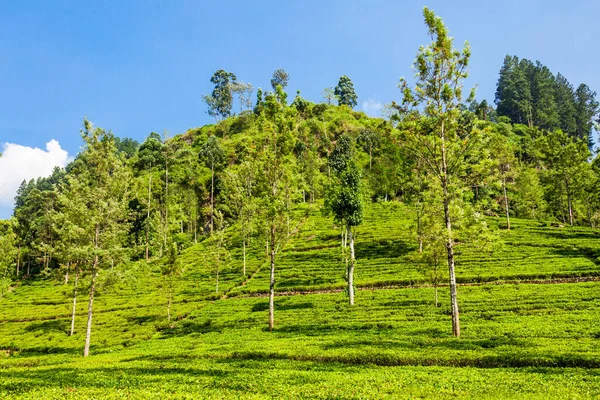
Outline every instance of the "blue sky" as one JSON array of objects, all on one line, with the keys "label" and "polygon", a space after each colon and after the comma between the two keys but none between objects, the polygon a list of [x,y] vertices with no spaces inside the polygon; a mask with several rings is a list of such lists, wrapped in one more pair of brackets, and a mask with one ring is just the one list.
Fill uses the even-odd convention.
[{"label": "blue sky", "polygon": [[[272,70],[283,66],[290,74],[290,98],[300,89],[304,98],[318,102],[323,88],[335,85],[340,75],[346,74],[353,80],[359,99],[359,110],[367,100],[371,105],[400,98],[396,86],[401,76],[412,76],[411,64],[419,46],[428,42],[420,11],[425,4],[445,19],[459,47],[466,39],[471,43],[472,53],[470,84],[478,84],[478,98],[493,101],[498,71],[506,53],[539,61],[555,72],[561,72],[575,85],[585,81],[593,90],[600,91],[597,17],[600,13],[600,1],[429,1],[425,3],[414,1],[232,1],[212,2],[190,1],[0,1],[0,142],[44,149],[53,138],[72,157],[82,144],[78,133],[84,114],[98,126],[113,130],[116,135],[143,140],[151,131],[181,133],[189,128],[212,122],[201,99],[211,91],[210,77],[215,70],[222,68],[235,73],[239,79],[267,88]],[[10,205],[0,204],[0,218],[10,214]],[[4,174],[14,174],[18,167],[4,165]]]}]

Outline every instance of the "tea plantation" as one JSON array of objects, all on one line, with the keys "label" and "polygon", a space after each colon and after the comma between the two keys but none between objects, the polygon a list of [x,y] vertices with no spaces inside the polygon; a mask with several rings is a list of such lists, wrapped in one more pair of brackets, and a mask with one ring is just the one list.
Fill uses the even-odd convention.
[{"label": "tea plantation", "polygon": [[433,289],[415,258],[417,248],[410,209],[398,203],[370,204],[364,225],[359,226],[356,245],[358,290],[355,307],[347,306],[338,228],[315,207],[299,208],[289,241],[278,255],[274,331],[267,330],[268,270],[264,244],[256,238],[250,245],[247,264],[248,277],[242,277],[241,246],[234,227],[229,230],[231,259],[220,273],[219,294],[215,293],[215,270],[207,265],[204,242],[189,248],[179,256],[185,271],[177,278],[172,323],[166,321],[166,297],[159,262],[140,262],[117,268],[118,283],[101,287],[95,302],[91,357],[82,358],[88,303],[84,293],[78,298],[75,336],[69,337],[72,285],[56,278],[24,280],[0,300],[0,398],[304,398],[600,398],[600,233],[587,228],[554,226],[540,221],[514,219],[510,232],[502,228],[502,221],[491,218],[487,222],[499,234],[501,245],[488,252],[467,244],[458,246],[457,267],[462,329],[461,339],[452,337],[448,287],[439,288],[440,307],[435,307]]}]

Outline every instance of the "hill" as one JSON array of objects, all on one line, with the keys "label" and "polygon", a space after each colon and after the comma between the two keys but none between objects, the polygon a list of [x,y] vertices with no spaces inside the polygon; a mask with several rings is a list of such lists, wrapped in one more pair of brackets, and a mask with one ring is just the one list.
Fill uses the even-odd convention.
[{"label": "hill", "polygon": [[[467,245],[460,249],[457,266],[464,329],[461,339],[451,337],[447,286],[440,287],[440,307],[434,307],[433,288],[413,257],[417,250],[416,240],[408,228],[413,217],[411,208],[395,202],[375,203],[367,208],[365,222],[357,231],[357,305],[347,306],[339,241],[339,229],[314,206],[306,205],[295,211],[304,217],[281,254],[278,275],[274,333],[267,330],[268,264],[263,243],[250,243],[248,257],[249,278],[241,276],[241,255],[235,226],[226,233],[232,244],[231,258],[220,274],[220,295],[215,295],[215,271],[203,258],[205,242],[192,246],[180,256],[186,268],[177,280],[171,325],[166,321],[166,294],[161,291],[160,261],[130,265],[129,278],[98,290],[91,357],[83,360],[80,356],[87,303],[78,303],[75,335],[69,338],[71,286],[51,279],[25,279],[0,301],[1,328],[0,393],[3,398],[101,397],[158,398],[363,397],[367,398],[436,396],[441,397],[592,397],[600,395],[600,360],[597,318],[600,305],[600,243],[597,232],[587,228],[561,228],[537,221],[515,219],[511,231],[500,230],[505,245],[490,255]],[[500,224],[498,219],[490,218],[490,225]]]}]

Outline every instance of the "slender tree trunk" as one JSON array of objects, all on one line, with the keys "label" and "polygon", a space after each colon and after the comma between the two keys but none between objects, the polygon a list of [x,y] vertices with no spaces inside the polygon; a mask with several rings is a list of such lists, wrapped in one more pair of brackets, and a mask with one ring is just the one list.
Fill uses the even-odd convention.
[{"label": "slender tree trunk", "polygon": [[69,280],[70,263],[68,263],[67,266],[67,270],[65,274],[65,277],[64,284],[67,285]]},{"label": "slender tree trunk", "polygon": [[211,235],[212,235],[214,227],[214,159],[212,160],[211,169],[211,208],[210,227],[210,231]]},{"label": "slender tree trunk", "polygon": [[75,318],[76,312],[77,294],[78,284],[79,272],[79,268],[80,267],[76,266],[76,272],[73,291],[73,301],[72,310],[70,336],[73,336],[75,329]]},{"label": "slender tree trunk", "polygon": [[349,238],[350,256],[350,261],[348,269],[348,282],[349,304],[354,306],[354,299],[355,295],[354,290],[354,277],[355,259],[354,240],[354,236],[352,232],[352,229],[349,225],[347,228]]},{"label": "slender tree trunk", "polygon": [[219,271],[220,267],[219,262],[217,259],[216,274],[216,293],[218,296],[219,292]]},{"label": "slender tree trunk", "polygon": [[167,313],[168,321],[170,324],[171,320],[171,313],[172,297],[173,293],[172,282],[172,277],[170,277],[169,280],[169,287],[168,298]]},{"label": "slender tree trunk", "polygon": [[504,197],[505,208],[507,223],[507,229],[510,230],[510,223],[509,208],[507,195],[506,182],[504,177],[502,180],[503,191]]},{"label": "slender tree trunk", "polygon": [[273,332],[274,324],[274,297],[275,275],[275,239],[276,233],[274,224],[271,227],[271,242],[270,265],[270,280],[269,303],[269,331]]},{"label": "slender tree trunk", "polygon": [[438,276],[437,271],[438,263],[436,260],[434,263],[434,278],[433,282],[434,288],[434,303],[436,308],[437,308],[439,303],[438,300]]},{"label": "slender tree trunk", "polygon": [[20,261],[21,255],[21,246],[19,243],[18,249],[16,263],[16,277],[18,280],[19,276]]},{"label": "slender tree trunk", "polygon": [[[91,340],[92,321],[93,311],[93,303],[96,286],[96,282],[97,272],[94,267],[92,274],[92,281],[90,289],[90,293],[88,307],[88,316],[87,323],[86,338],[84,352],[84,357],[87,357],[89,355],[89,351]],[[95,266],[97,263],[97,255],[94,262]]]},{"label": "slender tree trunk", "polygon": [[246,239],[244,236],[243,241],[243,276],[246,276]]},{"label": "slender tree trunk", "polygon": [[441,151],[442,157],[442,169],[441,180],[443,192],[443,198],[444,218],[446,229],[446,245],[448,262],[449,274],[452,317],[452,325],[453,335],[456,337],[460,337],[460,331],[459,312],[457,296],[457,291],[455,271],[455,264],[452,233],[452,226],[449,208],[450,199],[448,191],[449,182],[448,177],[448,172],[446,155],[445,140],[444,123],[442,123],[442,131],[440,137],[442,141]]},{"label": "slender tree trunk", "polygon": [[[96,288],[96,280],[98,272],[98,257],[97,253],[94,257],[94,261],[92,269],[92,277],[89,297],[88,310],[87,328],[86,333],[86,338],[84,352],[84,357],[87,357],[89,355],[89,351],[91,339],[92,322],[93,310],[93,304],[94,296]],[[98,248],[99,234],[99,227],[100,226],[96,225],[95,250],[99,249]]]},{"label": "slender tree trunk", "polygon": [[194,244],[197,244],[197,218],[195,218],[194,223]]},{"label": "slender tree trunk", "polygon": [[[169,230],[169,219],[168,214],[169,208],[168,185],[169,185],[168,176],[168,150],[166,150],[165,163],[165,228],[163,234],[163,247],[166,252],[167,244],[167,237]],[[164,148],[167,149],[166,143]],[[161,253],[162,256],[162,250]]]},{"label": "slender tree trunk", "polygon": [[565,181],[566,186],[568,201],[568,206],[569,222],[572,227],[573,225],[573,219],[572,201],[572,197],[568,180]]},{"label": "slender tree trunk", "polygon": [[149,231],[150,225],[149,227],[150,219],[151,197],[151,188],[152,174],[151,171],[149,175],[148,194],[147,216],[146,225],[146,236],[145,257],[146,261],[150,260],[149,259]]}]

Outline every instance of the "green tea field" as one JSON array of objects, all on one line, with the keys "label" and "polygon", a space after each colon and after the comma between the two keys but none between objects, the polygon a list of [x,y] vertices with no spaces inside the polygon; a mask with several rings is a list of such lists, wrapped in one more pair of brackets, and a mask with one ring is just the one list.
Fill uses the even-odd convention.
[{"label": "green tea field", "polygon": [[488,253],[474,247],[458,246],[457,265],[462,331],[460,339],[452,336],[449,295],[444,273],[439,291],[440,307],[434,306],[434,290],[415,258],[417,247],[410,208],[395,202],[370,204],[356,238],[356,305],[348,306],[338,228],[315,207],[300,206],[290,239],[278,255],[276,271],[275,330],[269,333],[267,324],[269,276],[264,244],[253,238],[247,260],[248,277],[242,277],[241,245],[233,227],[229,230],[231,259],[220,272],[219,293],[215,294],[215,271],[207,266],[204,242],[185,250],[180,257],[185,272],[176,279],[171,324],[166,319],[167,298],[160,273],[160,260],[123,266],[118,283],[100,287],[96,297],[90,357],[82,358],[88,303],[84,293],[78,298],[75,336],[69,336],[73,283],[51,278],[24,279],[0,300],[0,398],[125,398],[130,399],[207,398],[472,398],[600,398],[600,233],[587,228],[554,226],[541,221],[513,219],[511,231],[499,228],[503,221],[490,218],[488,222],[500,236],[502,245]]}]

